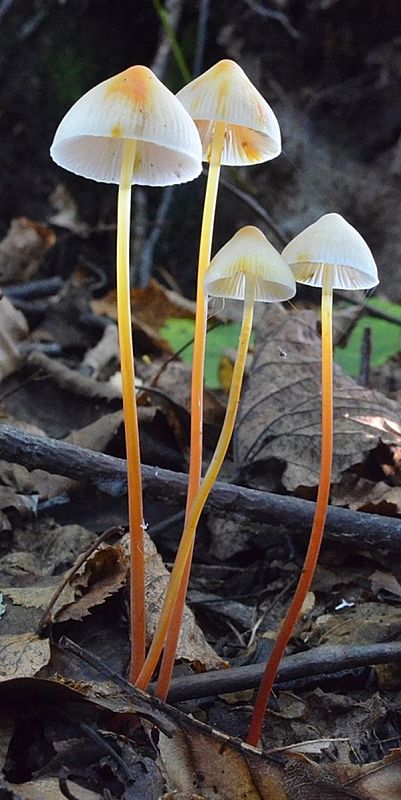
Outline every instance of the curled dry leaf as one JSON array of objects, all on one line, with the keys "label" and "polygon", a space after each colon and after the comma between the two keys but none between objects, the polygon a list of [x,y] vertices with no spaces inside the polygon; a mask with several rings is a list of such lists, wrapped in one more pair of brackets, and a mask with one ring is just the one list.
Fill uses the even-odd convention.
[{"label": "curled dry leaf", "polygon": [[23,314],[15,308],[9,299],[3,295],[0,300],[0,381],[10,374],[18,369],[21,359],[18,346],[20,342],[26,338],[28,334],[28,326],[25,318]]},{"label": "curled dry leaf", "polygon": [[[313,312],[285,313],[271,309],[267,317],[269,328],[268,336],[257,346],[253,368],[241,404],[237,432],[237,458],[243,474],[258,476],[258,485],[272,488],[266,476],[274,474],[277,488],[279,475],[282,485],[291,492],[301,487],[313,487],[318,484],[321,440],[321,368],[320,339],[316,330],[316,319]],[[399,405],[377,392],[361,387],[352,379],[344,375],[339,367],[334,365],[334,449],[332,483],[339,483],[345,470],[364,461],[368,453],[376,448],[380,442],[398,448],[401,443],[401,409]]]},{"label": "curled dry leaf", "polygon": [[[195,319],[195,303],[183,297],[175,291],[166,289],[153,278],[146,288],[131,290],[131,301],[133,313],[133,325],[142,334],[145,348],[153,349],[171,354],[172,350],[166,341],[159,335],[159,331],[168,317],[177,317]],[[116,320],[117,316],[116,294],[113,290],[104,297],[92,301],[91,306],[94,313],[104,315]]]},{"label": "curled dry leaf", "polygon": [[49,640],[41,638],[36,634],[32,632],[16,635],[0,635],[0,682],[12,678],[32,677],[43,667],[49,662],[50,656],[50,647]]},{"label": "curled dry leaf", "polygon": [[33,277],[41,264],[47,251],[55,242],[56,238],[54,233],[44,225],[24,217],[20,217],[13,220],[5,237],[0,243],[0,282],[5,283],[25,281]]},{"label": "curled dry leaf", "polygon": [[[125,550],[120,544],[115,545],[101,545],[97,551],[91,555],[85,563],[72,577],[68,585],[75,590],[75,600],[67,605],[63,602],[63,608],[55,613],[55,621],[62,622],[69,620],[81,620],[90,613],[91,608],[101,605],[109,597],[120,589],[126,582],[129,561]],[[63,594],[59,600],[63,601]]]}]

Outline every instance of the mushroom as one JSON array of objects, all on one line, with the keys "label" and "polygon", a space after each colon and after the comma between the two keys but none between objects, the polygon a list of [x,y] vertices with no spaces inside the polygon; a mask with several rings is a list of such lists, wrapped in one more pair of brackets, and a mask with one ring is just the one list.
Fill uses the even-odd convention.
[{"label": "mushroom", "polygon": [[135,380],[131,322],[129,256],[131,190],[132,183],[154,186],[162,186],[189,181],[198,176],[201,170],[201,146],[197,130],[192,120],[179,101],[146,66],[134,66],[94,87],[78,100],[62,120],[56,132],[50,152],[54,162],[75,173],[97,181],[118,184],[117,245],[117,305],[128,476],[128,499],[131,554],[131,656],[130,679],[134,680],[144,662],[146,633],[144,576],[143,517],[138,420],[135,397]]},{"label": "mushroom", "polygon": [[311,535],[301,574],[291,603],[280,629],[259,689],[247,738],[248,743],[256,746],[260,738],[265,711],[280,662],[295,626],[313,578],[323,536],[330,491],[333,447],[332,307],[333,289],[353,290],[373,288],[378,282],[377,269],[372,253],[361,235],[339,214],[331,213],[323,216],[295,237],[284,249],[282,255],[293,271],[296,281],[322,288],[321,315],[322,365],[322,433],[320,478]]},{"label": "mushroom", "polygon": [[[177,641],[182,617],[176,613],[176,601],[193,548],[197,525],[205,503],[220,470],[232,436],[238,407],[252,326],[254,303],[258,301],[274,302],[287,300],[295,294],[296,287],[292,272],[284,260],[259,229],[252,226],[247,226],[238,231],[226,245],[216,254],[205,273],[204,286],[206,295],[244,301],[242,323],[225,417],[217,446],[206,474],[189,510],[155,634],[144,665],[136,684],[141,688],[146,688],[159,658],[168,631]],[[164,676],[160,674],[157,689],[158,696],[166,698],[169,684],[164,684]]]},{"label": "mushroom", "polygon": [[[199,252],[191,398],[191,424],[189,476],[186,512],[188,513],[200,483],[202,468],[203,385],[207,311],[203,285],[205,272],[210,260],[217,192],[221,165],[244,166],[265,162],[278,156],[281,151],[281,138],[279,125],[274,112],[246,75],[240,66],[230,59],[223,59],[180,90],[177,96],[196,123],[202,141],[203,159],[209,163],[209,167],[202,222]],[[161,668],[161,677],[165,672],[164,683],[168,685],[173,667],[177,643],[172,632],[168,636]],[[177,618],[182,616],[191,562],[189,558],[186,573],[177,603]]]}]

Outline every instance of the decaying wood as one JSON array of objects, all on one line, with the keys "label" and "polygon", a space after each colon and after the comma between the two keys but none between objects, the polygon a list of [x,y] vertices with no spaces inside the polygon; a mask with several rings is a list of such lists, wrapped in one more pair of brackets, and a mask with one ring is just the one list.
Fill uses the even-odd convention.
[{"label": "decaying wood", "polygon": [[[94,485],[100,490],[115,496],[126,493],[126,461],[54,439],[31,435],[5,424],[0,426],[0,459],[21,464],[29,470],[39,469]],[[218,481],[210,494],[207,507],[216,513],[240,516],[252,522],[262,523],[269,530],[302,534],[309,533],[315,503],[293,497],[276,495]],[[383,548],[395,553],[401,553],[401,519],[362,513],[336,507],[330,507],[327,518],[326,533],[327,538],[358,546],[371,546]],[[142,474],[144,491],[147,498],[161,499],[180,506],[186,501],[187,475],[164,469],[143,465]]]}]

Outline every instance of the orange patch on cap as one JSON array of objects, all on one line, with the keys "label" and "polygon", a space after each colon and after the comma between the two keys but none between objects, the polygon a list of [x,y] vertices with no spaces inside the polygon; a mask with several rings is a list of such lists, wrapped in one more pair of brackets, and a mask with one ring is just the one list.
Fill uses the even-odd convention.
[{"label": "orange patch on cap", "polygon": [[107,95],[120,95],[127,99],[141,110],[149,106],[149,100],[151,89],[152,73],[147,67],[141,66],[133,66],[111,79],[109,83]]},{"label": "orange patch on cap", "polygon": [[247,157],[250,161],[259,161],[260,157],[260,150],[253,145],[250,141],[246,140],[241,140],[241,146],[245,153]]},{"label": "orange patch on cap", "polygon": [[111,132],[111,136],[117,138],[121,138],[123,134],[122,128],[120,124],[115,124],[112,129]]}]

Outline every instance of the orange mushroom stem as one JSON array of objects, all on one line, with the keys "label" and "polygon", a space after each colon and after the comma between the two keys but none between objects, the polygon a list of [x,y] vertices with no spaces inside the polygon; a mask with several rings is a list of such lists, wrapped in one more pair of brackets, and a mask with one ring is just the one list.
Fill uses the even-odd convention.
[{"label": "orange mushroom stem", "polygon": [[[176,609],[177,593],[182,590],[183,576],[187,574],[188,565],[193,549],[197,525],[205,503],[220,470],[230,442],[235,424],[252,327],[254,305],[255,301],[273,302],[288,299],[295,293],[295,282],[288,266],[274,248],[257,228],[247,226],[239,231],[214,257],[205,275],[205,287],[208,295],[243,300],[244,304],[241,329],[224,422],[214,454],[201,486],[196,494],[187,518],[164,601],[158,625],[142,671],[136,685],[140,688],[146,688],[156,666],[168,631],[174,639],[178,639],[181,621]],[[158,696],[167,697],[170,674],[166,682],[164,672],[159,678],[157,689]]]},{"label": "orange mushroom stem", "polygon": [[[195,121],[202,141],[204,160],[209,161],[209,168],[203,215],[199,253],[194,348],[192,375],[191,406],[190,458],[186,516],[186,522],[200,484],[202,469],[203,387],[207,316],[203,283],[206,269],[210,261],[218,184],[221,164],[249,165],[266,161],[278,156],[281,151],[281,139],[279,126],[273,111],[239,66],[229,59],[223,59],[178,92],[178,97]],[[171,627],[168,633],[163,656],[157,691],[160,697],[165,697],[172,673],[191,566],[192,556],[191,551],[179,589]]]},{"label": "orange mushroom stem", "polygon": [[314,575],[323,537],[330,492],[333,450],[333,365],[332,342],[332,308],[334,288],[351,289],[371,288],[377,284],[377,269],[371,252],[359,233],[338,214],[327,214],[299,234],[284,250],[282,254],[292,268],[297,281],[322,287],[321,312],[321,341],[322,363],[321,370],[322,396],[322,430],[320,471],[319,484],[311,535],[300,577],[291,603],[280,629],[259,688],[247,737],[247,743],[256,746],[260,738],[266,709],[281,659],[294,630]]},{"label": "orange mushroom stem", "polygon": [[143,185],[164,186],[185,182],[198,176],[201,170],[201,144],[197,130],[191,118],[177,99],[147,67],[139,65],[130,68],[90,89],[68,112],[57,129],[51,149],[52,158],[61,166],[75,173],[94,180],[119,185],[117,229],[117,305],[128,478],[128,497],[131,558],[130,588],[131,592],[131,655],[130,678],[133,682],[143,665],[146,643],[144,532],[138,419],[135,395],[135,381],[130,302],[130,274],[129,261],[131,186],[135,182]]}]

